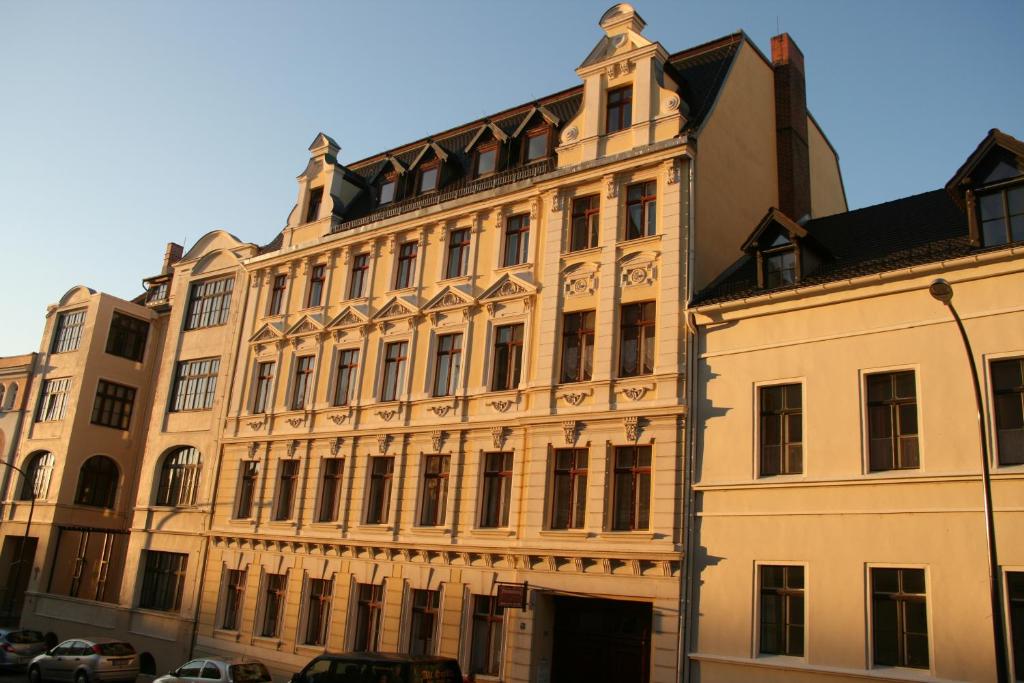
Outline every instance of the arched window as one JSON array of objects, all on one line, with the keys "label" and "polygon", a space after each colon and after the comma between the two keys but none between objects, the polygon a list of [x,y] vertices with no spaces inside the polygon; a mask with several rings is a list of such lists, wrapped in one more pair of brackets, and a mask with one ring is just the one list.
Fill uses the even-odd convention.
[{"label": "arched window", "polygon": [[52,453],[43,451],[30,456],[24,468],[25,475],[19,497],[22,501],[46,498],[49,482],[53,467],[54,457]]},{"label": "arched window", "polygon": [[202,461],[200,452],[194,447],[181,447],[170,452],[165,458],[160,472],[156,504],[162,506],[186,506],[195,504],[197,493]]},{"label": "arched window", "polygon": [[75,501],[76,504],[104,508],[113,508],[117,490],[119,475],[118,467],[113,460],[105,456],[99,455],[92,457],[84,463],[81,469]]}]

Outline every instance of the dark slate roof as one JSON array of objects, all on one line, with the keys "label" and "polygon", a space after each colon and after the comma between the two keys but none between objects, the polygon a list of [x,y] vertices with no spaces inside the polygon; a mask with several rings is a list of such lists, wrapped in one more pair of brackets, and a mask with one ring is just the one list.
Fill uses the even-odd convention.
[{"label": "dark slate roof", "polygon": [[808,221],[803,227],[828,256],[816,269],[804,275],[798,284],[769,289],[758,288],[755,253],[745,254],[695,297],[694,305],[717,303],[800,287],[878,273],[967,255],[974,250],[970,245],[966,215],[943,188],[873,206]]}]

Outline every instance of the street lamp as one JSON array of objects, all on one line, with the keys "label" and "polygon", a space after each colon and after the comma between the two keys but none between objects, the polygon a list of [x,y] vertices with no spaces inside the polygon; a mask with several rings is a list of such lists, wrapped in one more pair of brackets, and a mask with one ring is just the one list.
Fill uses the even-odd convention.
[{"label": "street lamp", "polygon": [[970,342],[961,319],[952,303],[953,288],[945,279],[937,278],[930,284],[928,289],[931,296],[945,305],[950,311],[959,331],[970,368],[975,397],[982,458],[982,476],[988,559],[989,578],[997,679],[1001,683],[1008,681],[1007,652],[1003,624],[1004,619],[998,579],[998,563],[992,503],[989,455],[980,382]]}]

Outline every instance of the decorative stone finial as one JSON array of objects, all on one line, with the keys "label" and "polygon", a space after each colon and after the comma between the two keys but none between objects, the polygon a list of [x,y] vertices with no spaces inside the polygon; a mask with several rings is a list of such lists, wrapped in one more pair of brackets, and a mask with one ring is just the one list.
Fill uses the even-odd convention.
[{"label": "decorative stone finial", "polygon": [[607,10],[602,16],[598,25],[610,36],[630,31],[637,33],[641,33],[646,25],[646,23],[629,3],[617,3]]}]

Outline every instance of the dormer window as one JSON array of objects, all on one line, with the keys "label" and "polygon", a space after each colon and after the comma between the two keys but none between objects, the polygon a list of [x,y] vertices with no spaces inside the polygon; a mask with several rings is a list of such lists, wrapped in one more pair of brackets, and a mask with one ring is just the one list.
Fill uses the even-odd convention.
[{"label": "dormer window", "polygon": [[380,187],[379,200],[379,205],[384,205],[392,202],[395,200],[397,185],[397,173],[392,173],[385,176],[384,180]]},{"label": "dormer window", "polygon": [[526,162],[532,162],[549,156],[549,126],[544,126],[532,130],[527,133],[526,153]]},{"label": "dormer window", "polygon": [[630,127],[632,122],[632,85],[608,90],[607,94],[606,117],[606,133],[611,134]]},{"label": "dormer window", "polygon": [[797,262],[795,245],[785,236],[780,234],[763,253],[762,257],[764,272],[764,288],[773,288],[796,283],[797,277]]},{"label": "dormer window", "polygon": [[420,194],[433,191],[437,189],[438,183],[439,168],[440,164],[439,161],[435,161],[424,165],[419,169],[418,190]]},{"label": "dormer window", "polygon": [[1000,245],[1024,240],[1024,185],[1019,184],[985,193],[980,193],[977,198],[982,240],[985,246]]},{"label": "dormer window", "polygon": [[305,222],[309,223],[318,219],[320,207],[323,196],[323,187],[311,188],[308,195],[306,218]]},{"label": "dormer window", "polygon": [[498,153],[498,142],[495,141],[488,144],[479,146],[477,150],[476,177],[479,177],[491,174],[496,170]]}]

